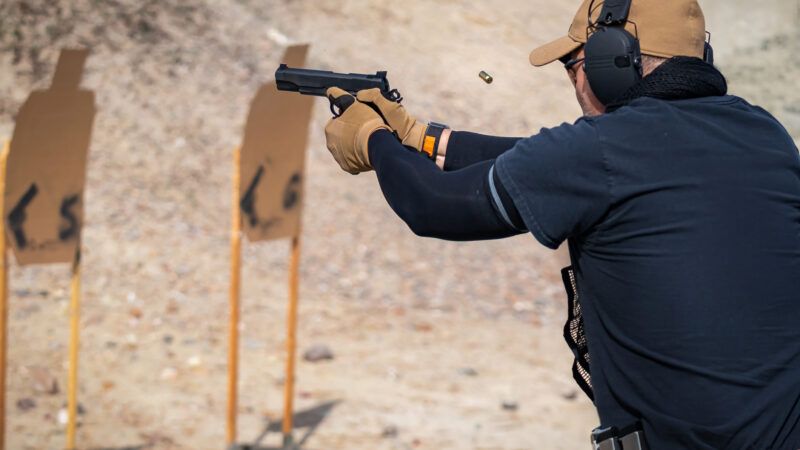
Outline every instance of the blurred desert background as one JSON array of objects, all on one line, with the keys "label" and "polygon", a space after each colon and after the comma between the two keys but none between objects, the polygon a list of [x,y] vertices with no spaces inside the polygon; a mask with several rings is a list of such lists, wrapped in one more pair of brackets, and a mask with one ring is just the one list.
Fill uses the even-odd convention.
[{"label": "blurred desert background", "polygon": [[[0,138],[12,135],[16,111],[32,89],[48,87],[60,48],[70,46],[91,48],[83,86],[96,92],[97,111],[90,153],[85,215],[78,442],[80,449],[224,449],[225,427],[231,161],[232,149],[239,144],[249,103],[259,86],[272,77],[287,42],[310,42],[308,68],[367,73],[387,69],[391,83],[405,95],[404,105],[417,117],[487,134],[525,136],[578,117],[579,110],[562,67],[531,68],[526,57],[533,47],[565,33],[579,1],[512,0],[501,2],[440,1],[180,0],[4,0],[0,5]],[[571,353],[561,337],[566,308],[559,273],[563,257],[538,245],[531,236],[486,243],[450,243],[415,237],[387,206],[372,173],[354,177],[340,171],[325,148],[323,128],[329,114],[326,100],[319,99],[310,128],[303,237],[296,410],[304,414],[295,435],[305,449],[389,450],[420,449],[588,449],[588,433],[596,424],[596,413],[571,378]],[[18,450],[63,448],[70,268],[62,266],[11,267],[7,421],[7,449]],[[719,67],[729,79],[731,92],[768,109],[800,139],[800,1],[702,0]],[[240,443],[262,447],[278,447],[282,398],[288,242],[244,244],[239,427]],[[303,352],[325,346],[333,359],[305,361]],[[478,79],[480,69],[496,79],[490,86]]]}]

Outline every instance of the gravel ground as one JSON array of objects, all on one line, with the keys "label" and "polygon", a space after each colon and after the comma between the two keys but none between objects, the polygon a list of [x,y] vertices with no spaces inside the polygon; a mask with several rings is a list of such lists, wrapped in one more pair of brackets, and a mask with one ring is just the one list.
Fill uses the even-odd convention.
[{"label": "gravel ground", "polygon": [[[80,400],[84,410],[78,435],[79,448],[214,449],[224,447],[230,161],[231,149],[239,143],[249,100],[275,70],[285,39],[312,42],[308,67],[353,72],[388,70],[392,85],[404,92],[406,106],[421,118],[446,122],[456,128],[503,135],[528,135],[543,127],[574,120],[580,114],[562,68],[531,69],[526,60],[530,48],[565,32],[577,2],[511,1],[498,4],[451,0],[439,2],[293,1],[88,1],[5,0],[0,6],[0,136],[10,136],[16,111],[31,89],[47,86],[60,47],[74,44],[93,48],[83,85],[96,91],[98,108],[90,156],[86,202]],[[372,174],[353,177],[341,172],[326,152],[322,130],[329,112],[321,99],[315,110],[308,155],[299,339],[300,352],[319,343],[330,347],[334,359],[314,363],[299,361],[297,409],[328,412],[303,446],[309,449],[583,449],[597,416],[570,379],[570,353],[560,337],[565,308],[558,272],[564,256],[544,249],[525,236],[499,242],[458,244],[415,238],[385,204]],[[11,268],[8,449],[62,448],[64,435],[59,415],[65,400],[68,267],[61,266]],[[732,91],[772,111],[795,137],[800,137],[798,34],[798,1],[773,0],[756,12],[743,0],[703,0],[721,68],[730,78]],[[279,442],[273,426],[280,419],[288,245],[284,242],[244,245],[242,364],[239,432],[242,441],[268,446]],[[476,76],[481,69],[493,74],[496,82],[487,86]]]}]

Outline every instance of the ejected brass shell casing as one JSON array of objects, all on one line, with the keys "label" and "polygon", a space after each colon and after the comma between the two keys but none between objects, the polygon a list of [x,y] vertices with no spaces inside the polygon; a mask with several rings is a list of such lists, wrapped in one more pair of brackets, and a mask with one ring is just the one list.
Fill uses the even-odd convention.
[{"label": "ejected brass shell casing", "polygon": [[480,71],[479,76],[485,83],[490,84],[493,82],[493,77],[486,72],[484,71]]}]

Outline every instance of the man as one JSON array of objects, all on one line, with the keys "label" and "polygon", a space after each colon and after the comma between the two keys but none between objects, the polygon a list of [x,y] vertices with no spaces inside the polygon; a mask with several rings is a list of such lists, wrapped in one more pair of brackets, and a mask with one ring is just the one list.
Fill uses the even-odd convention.
[{"label": "man", "polygon": [[[424,125],[376,90],[358,92],[357,99],[334,87],[328,92],[332,103],[347,108],[326,127],[328,147],[343,169],[355,173],[374,169],[389,205],[419,235],[454,240],[494,239],[529,232],[542,244],[553,249],[568,240],[572,265],[564,274],[570,295],[570,318],[564,332],[576,356],[575,376],[597,407],[601,426],[592,434],[595,448],[638,449],[800,449],[800,159],[793,141],[771,114],[728,94],[724,77],[704,58],[705,22],[697,0],[635,0],[627,11],[585,0],[576,15],[568,35],[531,52],[531,63],[536,66],[562,60],[586,116],[522,140],[451,131],[437,124]],[[598,79],[598,37],[618,35],[633,55],[612,58],[620,77],[633,74],[636,82],[612,95],[614,78]]]}]

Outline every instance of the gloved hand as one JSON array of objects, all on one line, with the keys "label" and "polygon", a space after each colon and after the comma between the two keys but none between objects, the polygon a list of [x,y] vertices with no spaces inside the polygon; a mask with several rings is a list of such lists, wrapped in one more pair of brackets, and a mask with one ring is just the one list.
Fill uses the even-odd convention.
[{"label": "gloved hand", "polygon": [[378,88],[372,88],[374,89],[362,90],[357,93],[357,97],[358,101],[373,105],[380,111],[384,118],[386,123],[392,130],[396,132],[403,145],[414,148],[418,151],[423,152],[423,145],[427,124],[419,121],[409,114],[401,104],[387,99],[383,96]]},{"label": "gloved hand", "polygon": [[342,169],[354,175],[363,172],[372,170],[368,153],[368,141],[371,134],[378,130],[383,129],[391,131],[380,116],[371,108],[367,105],[356,101],[354,97],[347,92],[337,87],[333,87],[327,90],[327,95],[332,104],[346,110],[341,115],[330,120],[325,128],[327,147]]}]

